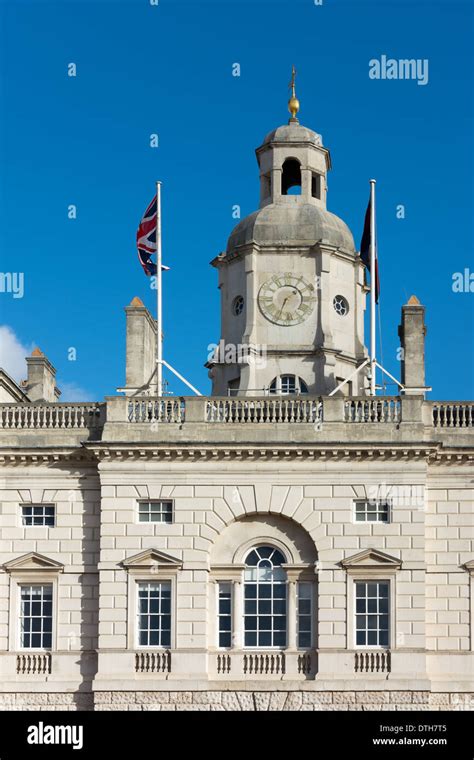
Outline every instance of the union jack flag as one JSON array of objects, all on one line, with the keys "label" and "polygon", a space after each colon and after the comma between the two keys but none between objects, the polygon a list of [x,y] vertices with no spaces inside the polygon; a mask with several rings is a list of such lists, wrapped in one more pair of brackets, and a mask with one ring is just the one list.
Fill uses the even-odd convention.
[{"label": "union jack flag", "polygon": [[157,247],[156,239],[157,221],[157,198],[155,196],[147,208],[139,225],[136,236],[138,255],[140,263],[146,275],[149,276],[156,275],[157,271],[157,266],[151,259],[151,254],[156,253]]}]

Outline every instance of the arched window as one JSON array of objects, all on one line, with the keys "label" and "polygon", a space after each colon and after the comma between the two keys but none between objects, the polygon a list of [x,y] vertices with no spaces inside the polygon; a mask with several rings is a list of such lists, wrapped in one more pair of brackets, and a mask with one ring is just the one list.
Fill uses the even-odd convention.
[{"label": "arched window", "polygon": [[287,633],[287,574],[281,566],[286,560],[282,553],[276,548],[269,546],[261,546],[251,550],[245,561],[244,582],[244,646],[249,647],[286,647]]},{"label": "arched window", "polygon": [[[299,161],[293,158],[289,158],[284,161],[282,168],[281,191],[281,195],[296,194],[301,194],[301,166]],[[293,193],[289,192],[293,187]]]},{"label": "arched window", "polygon": [[268,390],[272,394],[280,394],[284,395],[295,394],[308,394],[308,387],[304,380],[294,375],[282,375],[273,379]]}]

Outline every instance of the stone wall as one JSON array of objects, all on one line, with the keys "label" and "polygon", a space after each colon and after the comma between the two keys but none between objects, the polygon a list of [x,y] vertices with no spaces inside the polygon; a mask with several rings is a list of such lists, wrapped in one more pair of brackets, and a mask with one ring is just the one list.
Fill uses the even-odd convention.
[{"label": "stone wall", "polygon": [[306,691],[298,692],[276,691],[193,691],[166,691],[160,692],[138,691],[134,692],[98,692],[94,694],[34,693],[8,693],[0,695],[0,710],[30,710],[53,711],[65,710],[128,711],[362,711],[434,711],[438,710],[461,711],[474,710],[474,693],[432,693],[420,691]]}]

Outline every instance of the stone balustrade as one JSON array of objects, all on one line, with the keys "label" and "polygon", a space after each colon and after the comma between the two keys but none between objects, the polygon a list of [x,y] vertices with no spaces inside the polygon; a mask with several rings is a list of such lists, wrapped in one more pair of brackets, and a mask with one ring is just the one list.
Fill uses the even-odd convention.
[{"label": "stone balustrade", "polygon": [[0,429],[31,430],[63,430],[84,429],[104,426],[104,404],[98,403],[84,403],[18,404],[8,403],[0,405]]},{"label": "stone balustrade", "polygon": [[99,439],[105,426],[123,425],[152,430],[179,429],[190,424],[210,426],[215,430],[234,425],[244,426],[257,430],[258,426],[266,426],[267,430],[276,426],[297,426],[300,431],[306,429],[318,432],[328,425],[383,426],[398,428],[403,423],[419,423],[432,432],[451,436],[458,431],[471,432],[474,428],[474,402],[425,401],[421,396],[348,397],[338,396],[319,397],[307,396],[217,397],[192,396],[184,397],[129,397],[121,396],[107,397],[104,403],[0,404],[0,430],[21,434],[36,431],[49,436],[54,433],[63,435],[89,431],[90,437]]},{"label": "stone balustrade", "polygon": [[428,402],[431,409],[431,417],[433,426],[437,428],[474,428],[474,402],[458,402],[444,401],[442,402]]},{"label": "stone balustrade", "polygon": [[211,672],[216,677],[224,677],[228,680],[233,680],[265,678],[274,678],[278,679],[287,678],[303,679],[314,678],[316,671],[316,652],[312,650],[297,651],[283,650],[254,651],[250,650],[231,650],[216,652],[212,656]]},{"label": "stone balustrade", "polygon": [[51,674],[51,664],[52,660],[50,652],[30,652],[18,654],[16,658],[16,673],[19,675],[24,675],[31,676],[38,675],[38,676]]}]

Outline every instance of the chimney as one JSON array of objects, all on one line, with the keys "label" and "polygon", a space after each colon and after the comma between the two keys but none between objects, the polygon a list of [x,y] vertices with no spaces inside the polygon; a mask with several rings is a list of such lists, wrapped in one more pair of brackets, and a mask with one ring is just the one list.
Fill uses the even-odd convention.
[{"label": "chimney", "polygon": [[[125,394],[130,395],[148,383],[152,374],[156,367],[157,326],[149,311],[144,305],[140,298],[134,297],[129,306],[125,307],[126,317],[126,381]],[[150,393],[147,387],[146,392]]]},{"label": "chimney", "polygon": [[49,403],[57,401],[60,393],[55,384],[56,370],[39,348],[35,348],[32,353],[31,357],[26,357],[27,369],[27,378],[24,389],[31,402],[45,402]]},{"label": "chimney", "polygon": [[425,307],[421,304],[416,296],[412,295],[406,304],[402,306],[401,323],[398,330],[402,349],[401,382],[405,386],[404,395],[424,395],[425,381],[425,342],[426,328],[424,319],[425,315]]}]

